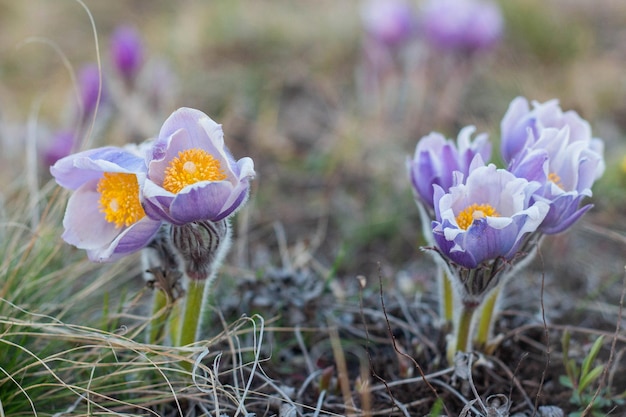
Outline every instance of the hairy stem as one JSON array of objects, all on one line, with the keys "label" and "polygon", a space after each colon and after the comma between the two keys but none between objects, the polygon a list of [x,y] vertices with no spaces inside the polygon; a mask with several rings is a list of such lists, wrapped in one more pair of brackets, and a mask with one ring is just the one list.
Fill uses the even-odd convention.
[{"label": "hairy stem", "polygon": [[487,346],[491,333],[493,322],[495,309],[500,292],[500,287],[496,287],[487,298],[482,307],[478,325],[477,334],[475,339],[476,345],[480,347],[481,349]]},{"label": "hairy stem", "polygon": [[454,354],[457,352],[466,352],[470,350],[468,345],[471,328],[472,320],[474,313],[476,309],[476,306],[472,304],[464,304],[462,309],[460,313],[459,319],[455,330],[456,334],[456,346]]},{"label": "hairy stem", "polygon": [[442,314],[446,325],[452,323],[453,319],[454,311],[454,289],[452,288],[452,284],[445,268],[440,267],[441,292]]},{"label": "hairy stem", "polygon": [[201,316],[206,284],[206,280],[190,280],[187,292],[185,306],[182,321],[182,326],[180,330],[179,346],[184,346],[195,342],[197,332],[201,323]]},{"label": "hairy stem", "polygon": [[159,289],[155,289],[154,292],[153,300],[152,319],[150,324],[149,341],[150,344],[155,344],[160,342],[163,337],[168,317],[172,307],[168,303],[168,298],[165,292]]}]

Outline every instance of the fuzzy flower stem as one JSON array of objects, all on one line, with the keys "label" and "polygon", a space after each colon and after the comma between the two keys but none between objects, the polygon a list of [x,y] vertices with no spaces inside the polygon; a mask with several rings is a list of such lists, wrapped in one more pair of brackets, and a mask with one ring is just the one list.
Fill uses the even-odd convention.
[{"label": "fuzzy flower stem", "polygon": [[453,319],[454,311],[454,296],[453,291],[452,284],[445,269],[440,267],[441,269],[441,293],[442,311],[445,324],[452,323]]},{"label": "fuzzy flower stem", "polygon": [[156,290],[154,293],[153,302],[152,319],[150,327],[149,343],[154,344],[158,343],[163,336],[166,324],[169,314],[171,308],[168,304],[167,296],[163,290]]},{"label": "fuzzy flower stem", "polygon": [[460,314],[456,329],[456,346],[454,354],[457,352],[468,352],[468,343],[470,339],[470,333],[473,316],[476,309],[476,305],[472,304],[464,304]]},{"label": "fuzzy flower stem", "polygon": [[491,330],[493,323],[495,309],[500,292],[500,285],[492,291],[485,301],[482,308],[478,324],[477,333],[475,340],[476,344],[480,349],[484,349],[488,345]]},{"label": "fuzzy flower stem", "polygon": [[195,342],[198,329],[201,324],[201,316],[204,299],[206,284],[206,280],[191,280],[187,291],[185,307],[182,320],[182,326],[180,330],[179,346],[184,346]]}]

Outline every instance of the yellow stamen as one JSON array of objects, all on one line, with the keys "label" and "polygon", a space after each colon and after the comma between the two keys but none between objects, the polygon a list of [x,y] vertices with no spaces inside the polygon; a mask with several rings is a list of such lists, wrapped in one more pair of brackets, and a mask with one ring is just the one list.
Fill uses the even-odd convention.
[{"label": "yellow stamen", "polygon": [[105,214],[105,220],[110,223],[114,223],[116,228],[127,227],[135,223],[146,215],[141,205],[139,195],[139,186],[136,175],[125,173],[113,173],[105,172],[103,176],[99,181],[97,185],[97,191],[101,194],[99,202],[100,211]]},{"label": "yellow stamen", "polygon": [[480,219],[486,217],[498,217],[500,216],[495,209],[491,205],[487,204],[479,204],[475,203],[462,210],[456,218],[457,223],[460,228],[464,230],[468,229],[476,219]]},{"label": "yellow stamen", "polygon": [[179,152],[178,157],[173,158],[165,170],[165,177],[163,183],[163,188],[168,191],[173,193],[177,193],[185,187],[192,184],[202,181],[221,181],[228,178],[221,166],[220,162],[207,152],[201,149],[194,148]]},{"label": "yellow stamen", "polygon": [[551,172],[550,174],[549,172],[547,179],[559,187],[559,188],[564,189],[563,184],[562,186],[561,180],[559,175],[553,172]]}]

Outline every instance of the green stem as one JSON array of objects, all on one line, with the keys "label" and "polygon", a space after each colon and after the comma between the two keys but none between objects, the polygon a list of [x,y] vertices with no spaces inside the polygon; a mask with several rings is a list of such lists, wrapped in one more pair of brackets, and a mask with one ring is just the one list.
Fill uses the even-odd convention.
[{"label": "green stem", "polygon": [[446,324],[453,322],[454,308],[454,298],[452,284],[445,269],[440,267],[441,271],[440,279],[442,280],[441,286],[442,290],[442,296],[441,294],[443,304],[442,309],[443,317]]},{"label": "green stem", "polygon": [[152,320],[150,324],[149,343],[154,344],[158,343],[163,337],[167,320],[171,309],[168,305],[168,298],[164,291],[155,288],[154,293],[153,301]]},{"label": "green stem", "polygon": [[457,352],[467,352],[470,350],[468,344],[469,340],[469,336],[471,328],[472,320],[476,307],[472,305],[463,305],[459,318],[457,325],[456,332],[456,346],[454,354]]},{"label": "green stem", "polygon": [[486,347],[488,343],[493,323],[495,309],[500,292],[500,288],[498,287],[492,291],[486,300],[482,308],[478,325],[477,334],[475,340],[476,344],[482,349]]},{"label": "green stem", "polygon": [[183,346],[194,343],[196,340],[196,335],[200,324],[201,315],[203,304],[206,280],[190,280],[187,292],[183,318],[182,323],[182,327],[180,331],[180,337],[178,345]]}]

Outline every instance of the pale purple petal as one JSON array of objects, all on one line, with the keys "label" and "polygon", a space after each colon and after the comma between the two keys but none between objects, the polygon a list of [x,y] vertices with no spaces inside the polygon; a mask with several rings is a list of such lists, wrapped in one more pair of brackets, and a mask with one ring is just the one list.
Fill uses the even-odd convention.
[{"label": "pale purple petal", "polygon": [[170,207],[170,211],[171,217],[179,223],[185,223],[202,220],[217,221],[226,216],[221,216],[226,208],[225,205],[227,201],[231,196],[233,189],[230,183],[222,181],[223,182],[202,182],[187,187],[177,194]]},{"label": "pale purple petal", "polygon": [[100,248],[106,245],[114,239],[121,231],[115,228],[115,225],[106,221],[103,214],[99,208],[99,203],[100,195],[96,190],[97,180],[91,180],[79,188],[70,196],[63,221],[63,225],[65,230],[62,237],[65,241],[81,249],[91,250]]},{"label": "pale purple petal", "polygon": [[134,252],[147,246],[153,239],[161,226],[161,222],[145,217],[122,231],[114,240],[107,245],[97,250],[88,250],[89,259],[95,262],[110,262],[118,259],[130,253]]},{"label": "pale purple petal", "polygon": [[102,177],[102,172],[114,172],[133,173],[145,171],[145,164],[142,158],[135,155],[120,148],[114,147],[103,147],[73,154],[59,160],[49,170],[59,185],[72,190],[76,189],[88,181]]}]

